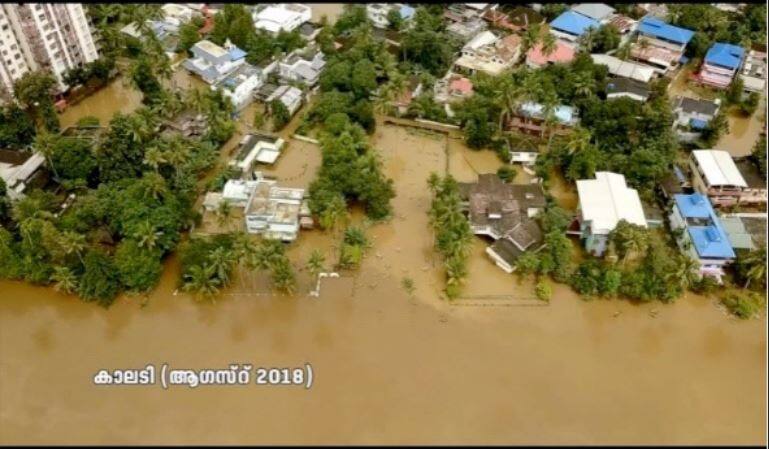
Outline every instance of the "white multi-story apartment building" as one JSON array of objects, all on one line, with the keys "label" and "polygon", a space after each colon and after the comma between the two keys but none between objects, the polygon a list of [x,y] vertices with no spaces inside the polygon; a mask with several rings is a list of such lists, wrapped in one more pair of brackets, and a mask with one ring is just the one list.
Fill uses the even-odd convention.
[{"label": "white multi-story apartment building", "polygon": [[81,4],[73,3],[53,4],[49,3],[0,4],[0,98],[10,99],[14,82],[30,71],[43,70],[49,71],[56,77],[60,91],[67,88],[63,81],[63,74],[70,69],[81,66],[98,59],[98,53],[90,24]]}]

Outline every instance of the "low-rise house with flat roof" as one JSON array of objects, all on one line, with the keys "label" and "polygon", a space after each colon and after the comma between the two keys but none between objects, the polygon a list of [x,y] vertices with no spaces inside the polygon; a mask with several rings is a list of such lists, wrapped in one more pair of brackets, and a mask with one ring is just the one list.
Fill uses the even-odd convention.
[{"label": "low-rise house with flat roof", "polygon": [[466,43],[474,37],[482,32],[487,30],[487,25],[485,21],[479,18],[473,18],[467,20],[452,22],[447,25],[446,28],[447,33],[455,38],[462,43]]},{"label": "low-rise house with flat roof", "polygon": [[311,7],[303,4],[292,3],[290,4],[280,4],[264,5],[258,6],[254,9],[253,18],[255,28],[266,31],[270,33],[277,34],[281,31],[290,32],[298,28],[304,23],[310,21],[312,16],[312,12]]},{"label": "low-rise house with flat roof", "polygon": [[694,150],[690,156],[689,163],[692,174],[692,184],[696,191],[707,196],[715,207],[730,206],[738,204],[743,190],[748,187],[746,182],[729,153],[722,150]]},{"label": "low-rise house with flat roof", "polygon": [[248,133],[240,141],[237,157],[229,162],[229,166],[234,167],[240,170],[242,176],[252,173],[256,163],[270,164],[274,164],[277,159],[280,155],[285,144],[284,140],[278,136],[256,133]]},{"label": "low-rise house with flat roof", "polygon": [[24,196],[25,190],[42,171],[46,159],[39,153],[30,151],[21,151],[0,149],[0,177],[5,182],[8,196],[12,199],[18,199]]},{"label": "low-rise house with flat roof", "polygon": [[720,89],[724,89],[730,85],[742,64],[745,54],[743,47],[726,43],[715,43],[706,54],[699,72],[694,78],[700,82],[709,86]]},{"label": "low-rise house with flat roof", "polygon": [[368,3],[366,7],[367,16],[374,26],[382,29],[386,28],[390,25],[388,15],[392,11],[397,11],[401,19],[405,22],[407,22],[412,19],[416,11],[413,7],[405,4],[397,3]]},{"label": "low-rise house with flat roof", "polygon": [[318,81],[320,75],[326,64],[325,56],[316,45],[310,45],[302,49],[296,49],[279,62],[279,76],[286,80],[300,82],[310,87],[314,86]]},{"label": "low-rise house with flat roof", "polygon": [[162,132],[165,134],[179,134],[186,138],[198,138],[203,136],[209,132],[208,120],[205,114],[198,113],[188,110],[174,118],[164,122]]},{"label": "low-rise house with flat roof", "polygon": [[674,120],[673,126],[678,136],[679,140],[686,142],[690,142],[695,140],[701,136],[701,132],[706,128],[711,120],[717,115],[720,108],[720,98],[713,101],[696,99],[685,97],[678,97],[675,101],[673,108]]},{"label": "low-rise house with flat roof", "polygon": [[766,91],[767,63],[767,53],[754,50],[750,50],[747,54],[739,75],[743,81],[745,92],[755,92],[761,94]]},{"label": "low-rise house with flat roof", "polygon": [[265,238],[289,242],[296,239],[301,226],[300,219],[309,217],[309,209],[305,206],[304,189],[279,187],[276,180],[258,179],[244,211],[246,229],[248,233],[261,235]]},{"label": "low-rise house with flat roof", "polygon": [[607,247],[610,234],[621,220],[643,227],[648,227],[641,201],[637,191],[627,186],[624,176],[620,174],[609,172],[596,172],[594,179],[576,181],[579,199],[578,216],[579,229],[575,234],[579,235],[587,252],[600,257],[604,253]]},{"label": "low-rise house with flat roof", "polygon": [[225,77],[212,86],[212,89],[219,90],[227,97],[231,100],[236,110],[241,110],[251,103],[254,91],[258,89],[265,81],[265,77],[260,69],[251,65],[246,63],[241,65],[232,71]]},{"label": "low-rise house with flat roof", "polygon": [[573,42],[578,41],[587,31],[590,27],[596,30],[601,26],[598,21],[575,12],[571,10],[567,10],[560,15],[550,23],[550,32],[554,34],[558,38]]},{"label": "low-rise house with flat roof", "polygon": [[480,174],[476,183],[459,183],[460,193],[464,206],[468,213],[473,234],[486,236],[495,240],[494,244],[486,248],[486,252],[499,267],[510,274],[514,271],[517,258],[526,251],[538,251],[543,245],[543,234],[535,217],[545,208],[545,198],[541,186],[537,184],[521,185],[504,183],[496,174]]},{"label": "low-rise house with flat roof", "polygon": [[561,40],[556,40],[555,47],[552,52],[547,53],[543,51],[543,47],[542,43],[538,43],[531,48],[527,53],[526,58],[526,63],[529,68],[540,68],[552,64],[568,64],[576,57],[576,49],[574,45]]},{"label": "low-rise house with flat roof", "polygon": [[266,97],[265,102],[269,105],[275,100],[279,100],[286,108],[292,117],[299,109],[302,105],[304,99],[304,95],[302,91],[295,87],[287,85],[283,85],[276,88]]},{"label": "low-rise house with flat roof", "polygon": [[[505,123],[505,130],[514,130],[528,134],[543,137],[546,129],[546,113],[544,105],[533,102],[524,102]],[[563,105],[558,105],[553,111],[555,119],[555,125],[552,132],[561,135],[566,134],[575,126],[579,123],[578,111],[574,107]]]},{"label": "low-rise house with flat roof", "polygon": [[643,103],[647,101],[650,94],[650,90],[647,84],[627,78],[616,77],[609,80],[606,87],[607,99],[626,97]]},{"label": "low-rise house with flat roof", "polygon": [[720,283],[724,273],[723,267],[733,262],[737,256],[720,221],[707,197],[697,192],[690,195],[679,194],[675,195],[673,207],[669,217],[671,229],[678,232],[676,239],[678,245],[682,252],[698,263],[699,267],[698,272],[700,276],[708,275],[714,278]]},{"label": "low-rise house with flat roof", "polygon": [[226,77],[241,65],[245,64],[246,52],[227,41],[224,47],[221,47],[208,40],[201,40],[194,45],[191,49],[193,56],[185,60],[183,64],[184,68],[202,78],[207,84],[214,84],[220,81]]},{"label": "low-rise house with flat roof", "polygon": [[466,74],[472,75],[478,72],[483,72],[490,75],[495,76],[512,67],[520,56],[521,46],[521,37],[513,34],[500,38],[490,31],[484,31],[475,37],[462,48],[461,55],[454,64],[455,71]]}]

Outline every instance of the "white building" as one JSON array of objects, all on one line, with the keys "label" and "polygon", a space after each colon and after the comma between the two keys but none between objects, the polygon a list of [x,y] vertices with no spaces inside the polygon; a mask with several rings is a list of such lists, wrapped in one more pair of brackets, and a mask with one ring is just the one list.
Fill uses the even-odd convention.
[{"label": "white building", "polygon": [[215,84],[225,78],[237,68],[245,63],[246,52],[228,42],[226,43],[224,48],[219,46],[208,40],[201,40],[194,45],[191,49],[193,56],[184,61],[183,66],[188,70],[198,75],[206,82],[210,84]]},{"label": "white building", "polygon": [[23,196],[28,183],[43,166],[45,160],[43,156],[39,153],[5,150],[0,149],[0,177],[6,184],[8,196],[12,199],[17,199]]},{"label": "white building", "polygon": [[254,11],[253,16],[254,24],[257,29],[261,29],[271,33],[277,34],[281,31],[291,32],[304,23],[311,20],[312,14],[311,7],[301,4],[292,3],[294,4],[280,4],[270,5]]},{"label": "white building", "polygon": [[277,99],[281,101],[288,111],[291,116],[295,114],[301,106],[303,101],[303,94],[301,90],[295,87],[286,85],[281,85],[270,94],[265,101],[268,104]]},{"label": "white building", "polygon": [[392,11],[397,11],[403,21],[408,21],[415,15],[415,9],[410,6],[398,3],[370,3],[366,5],[367,12],[367,16],[374,26],[382,29],[386,28],[390,25],[388,15]]},{"label": "white building", "polygon": [[315,85],[318,81],[320,74],[326,65],[325,56],[314,44],[303,49],[299,49],[292,52],[279,63],[279,76],[287,80],[292,81],[301,82],[310,87]]},{"label": "white building", "polygon": [[707,196],[715,207],[723,206],[730,206],[739,203],[742,192],[748,185],[728,151],[718,150],[694,150],[691,155],[689,163],[692,174],[692,186],[700,193]]},{"label": "white building", "polygon": [[245,210],[245,220],[247,232],[254,234],[260,234],[269,239],[278,239],[284,241],[292,241],[296,239],[300,228],[300,218],[304,216],[309,212],[304,204],[304,189],[279,187],[274,180],[258,179],[252,193]]},{"label": "white building", "polygon": [[223,94],[231,100],[236,110],[240,110],[250,104],[253,98],[253,92],[264,84],[264,77],[261,70],[249,64],[242,64],[234,70],[223,79],[210,87],[214,90],[221,90]]},{"label": "white building", "polygon": [[462,48],[461,55],[454,63],[455,71],[472,75],[480,71],[496,77],[505,70],[512,67],[520,55],[521,47],[521,39],[518,35],[512,34],[500,39],[490,31],[484,31],[476,36]]},{"label": "white building", "polygon": [[237,157],[229,162],[229,166],[239,168],[242,175],[247,175],[251,172],[255,163],[274,164],[281,153],[286,141],[279,137],[255,133],[251,133],[244,136],[240,143]]},{"label": "white building", "polygon": [[63,81],[63,74],[71,69],[92,62],[98,58],[98,53],[89,21],[85,14],[82,4],[76,3],[39,3],[21,4],[7,3],[0,6],[0,101],[10,99],[14,82],[28,72],[42,70],[51,72],[58,82],[58,88],[62,91],[67,88]]},{"label": "white building", "polygon": [[766,88],[767,66],[767,53],[754,50],[749,50],[739,73],[744,85],[745,92],[755,92],[760,94],[764,92]]},{"label": "white building", "polygon": [[647,228],[647,223],[639,196],[636,190],[628,187],[623,175],[609,172],[595,172],[596,179],[586,180],[580,180],[576,181],[579,199],[579,209],[580,235],[587,251],[599,256],[603,254],[607,247],[609,235],[621,220]]}]

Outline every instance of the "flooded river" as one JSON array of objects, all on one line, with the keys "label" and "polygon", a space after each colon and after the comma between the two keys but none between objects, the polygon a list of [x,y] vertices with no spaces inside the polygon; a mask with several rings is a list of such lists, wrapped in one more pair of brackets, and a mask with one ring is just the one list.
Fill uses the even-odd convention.
[{"label": "flooded river", "polygon": [[[300,271],[298,292],[294,297],[268,295],[264,282],[251,289],[241,280],[214,304],[175,294],[179,264],[171,258],[159,286],[148,298],[125,297],[107,311],[48,289],[12,282],[0,282],[0,443],[164,444],[329,444],[528,443],[763,444],[766,438],[766,319],[739,322],[728,317],[708,299],[689,295],[672,305],[633,305],[621,300],[584,302],[564,287],[556,285],[550,306],[448,304],[439,298],[443,277],[434,258],[426,214],[430,199],[425,181],[429,173],[446,167],[461,180],[471,180],[477,171],[497,169],[493,152],[470,152],[461,144],[437,135],[432,137],[382,124],[372,138],[396,187],[393,219],[368,230],[374,244],[356,277],[326,280],[318,300],[306,296],[313,282]],[[204,387],[96,387],[90,380],[99,369],[133,368],[166,362],[173,368],[223,368],[232,363],[287,367],[311,363],[316,377],[312,388],[256,386]],[[483,254],[483,241],[474,244],[466,295],[531,295],[531,283],[502,273]],[[272,173],[290,180],[286,184],[306,187],[321,160],[314,145],[292,141]],[[334,239],[319,231],[303,232],[288,254],[299,267],[315,247],[332,257]],[[413,278],[416,290],[411,297],[400,287],[403,277]]]}]

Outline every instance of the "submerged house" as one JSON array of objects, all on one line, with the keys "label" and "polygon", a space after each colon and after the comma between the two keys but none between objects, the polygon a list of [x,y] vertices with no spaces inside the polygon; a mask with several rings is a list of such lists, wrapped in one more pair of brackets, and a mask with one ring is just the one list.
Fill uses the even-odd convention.
[{"label": "submerged house", "polygon": [[648,227],[643,207],[639,196],[636,190],[628,187],[623,175],[610,172],[596,172],[595,179],[576,181],[579,199],[578,229],[569,233],[579,235],[587,252],[597,256],[602,256],[607,247],[610,234],[621,220],[643,227]]},{"label": "submerged house", "polygon": [[229,162],[230,167],[236,167],[241,171],[241,175],[246,175],[250,174],[256,163],[270,164],[274,164],[277,159],[280,155],[285,143],[283,139],[277,136],[255,133],[251,133],[244,136],[239,145],[238,153],[237,157]]},{"label": "submerged house", "polygon": [[700,193],[709,197],[710,201],[716,207],[729,206],[738,204],[743,191],[748,185],[728,152],[721,150],[694,150],[691,155],[689,162],[692,174],[692,186]]},{"label": "submerged house", "polygon": [[509,273],[514,272],[516,259],[525,251],[537,251],[543,246],[543,234],[535,217],[545,208],[545,198],[541,186],[537,184],[521,185],[504,183],[496,174],[480,174],[476,183],[459,183],[460,194],[468,214],[473,234],[490,237],[496,241],[485,251],[500,268]]},{"label": "submerged house", "polygon": [[764,92],[766,88],[767,66],[767,53],[754,50],[749,50],[744,63],[740,71],[740,76],[744,84],[744,88],[746,92],[755,92],[760,94]]},{"label": "submerged house", "polygon": [[650,90],[647,84],[627,78],[616,77],[608,80],[606,89],[607,95],[607,99],[626,97],[641,102],[646,102],[650,94]]},{"label": "submerged house", "polygon": [[[532,102],[527,102],[520,105],[519,109],[515,113],[505,124],[506,130],[516,130],[525,133],[535,135],[540,137],[544,136],[546,128],[546,115],[544,105]],[[579,121],[578,112],[574,107],[563,105],[555,106],[553,113],[556,121],[554,132],[561,135],[568,133]]]},{"label": "submerged house", "polygon": [[326,65],[325,56],[316,45],[310,45],[302,49],[295,50],[285,57],[279,64],[279,74],[281,78],[290,81],[300,82],[310,87],[314,86],[318,82],[320,74]]},{"label": "submerged house", "polygon": [[742,47],[726,43],[715,43],[708,51],[703,61],[700,71],[694,78],[700,82],[709,86],[722,89],[727,87],[733,80],[743,62],[745,52]]},{"label": "submerged house", "polygon": [[658,18],[651,16],[646,16],[639,23],[637,28],[638,36],[636,42],[632,45],[630,54],[632,58],[650,65],[659,73],[663,75],[678,65],[682,58],[687,45],[694,35],[694,31],[671,25]]},{"label": "submerged house", "polygon": [[295,87],[287,85],[277,86],[266,98],[265,101],[268,105],[275,100],[279,100],[286,108],[292,117],[299,109],[303,103],[304,95],[302,91]]},{"label": "submerged house", "polygon": [[720,98],[713,101],[689,98],[690,97],[678,97],[673,108],[674,120],[673,125],[680,141],[690,142],[695,140],[701,136],[701,132],[706,128],[711,120],[717,115],[720,108]]},{"label": "submerged house", "polygon": [[246,63],[245,58],[247,53],[228,41],[223,48],[207,40],[201,40],[194,45],[191,49],[193,57],[186,59],[183,64],[184,68],[200,77],[207,83],[212,85],[222,80],[240,66]]},{"label": "submerged house", "polygon": [[266,31],[273,34],[278,34],[280,31],[289,32],[293,31],[306,22],[310,21],[312,16],[312,11],[310,7],[303,4],[292,3],[294,4],[276,4],[259,7],[257,7],[253,13],[253,19],[255,28]]},{"label": "submerged house", "polygon": [[253,96],[253,92],[261,87],[265,81],[265,77],[262,70],[249,64],[242,64],[217,83],[212,86],[213,89],[219,90],[227,97],[231,100],[236,110],[241,110],[251,103]]},{"label": "submerged house", "polygon": [[517,35],[509,35],[501,39],[490,31],[484,31],[476,36],[462,48],[461,55],[454,63],[455,71],[466,74],[472,75],[478,72],[482,72],[496,77],[505,70],[512,67],[520,56],[521,46],[521,38]]},{"label": "submerged house", "polygon": [[676,230],[681,230],[680,235],[676,240],[681,251],[699,264],[698,272],[701,276],[705,275],[713,277],[720,282],[724,273],[723,267],[733,262],[736,255],[728,237],[718,217],[706,196],[699,193],[694,193],[690,195],[679,194],[675,195],[672,211],[669,217],[671,229]]},{"label": "submerged house", "polygon": [[544,53],[542,43],[538,43],[531,48],[527,53],[526,58],[526,64],[531,68],[539,68],[551,64],[566,64],[570,62],[575,58],[576,52],[575,46],[564,41],[560,40],[556,40],[555,49],[549,53]]}]

